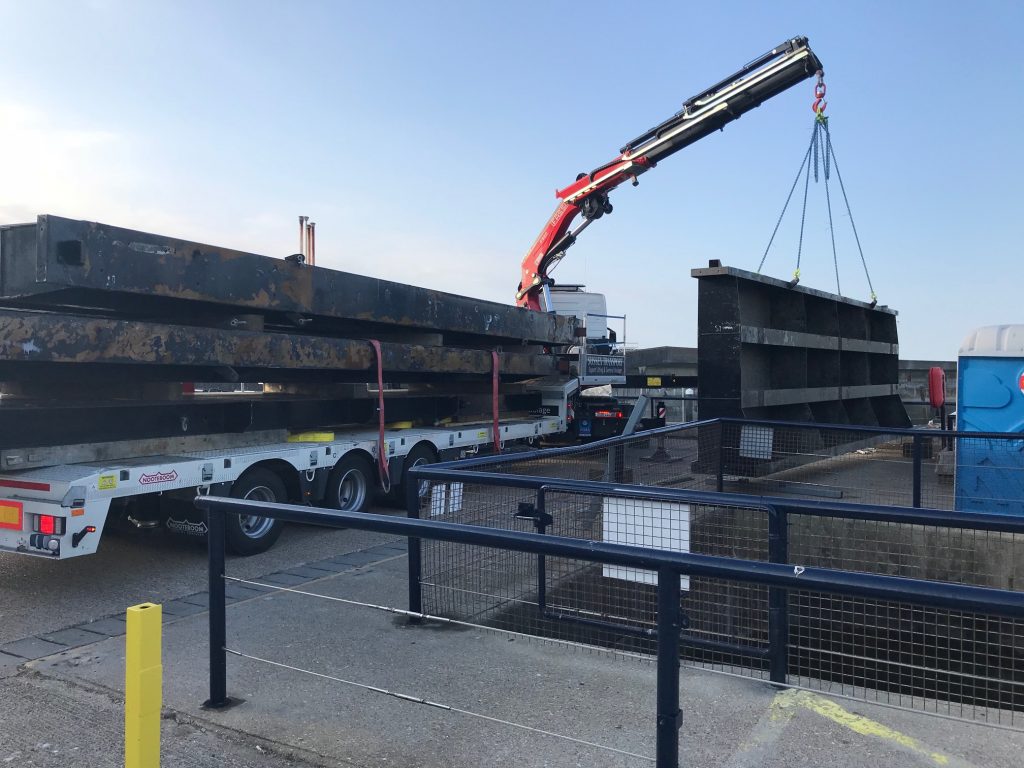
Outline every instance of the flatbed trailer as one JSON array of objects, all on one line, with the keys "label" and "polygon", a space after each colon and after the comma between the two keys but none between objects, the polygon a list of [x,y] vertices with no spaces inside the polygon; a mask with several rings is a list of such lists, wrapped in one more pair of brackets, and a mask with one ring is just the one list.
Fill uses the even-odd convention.
[{"label": "flatbed trailer", "polygon": [[[0,474],[0,550],[63,560],[96,552],[106,523],[122,520],[141,528],[164,527],[183,534],[204,535],[207,527],[190,502],[198,494],[216,494],[272,502],[307,503],[354,511],[364,510],[378,491],[400,498],[404,491],[403,475],[408,467],[440,460],[452,460],[493,448],[493,424],[485,421],[441,426],[384,430],[383,436],[375,429],[356,428],[300,435],[284,442],[115,460],[48,466]],[[227,541],[236,554],[255,554],[271,547],[281,533],[282,523],[265,518],[249,517],[230,521]],[[566,427],[564,411],[557,415],[503,419],[498,426],[502,445],[533,444],[543,437],[563,432]],[[387,474],[382,473],[379,446],[383,444],[387,453]]]}]

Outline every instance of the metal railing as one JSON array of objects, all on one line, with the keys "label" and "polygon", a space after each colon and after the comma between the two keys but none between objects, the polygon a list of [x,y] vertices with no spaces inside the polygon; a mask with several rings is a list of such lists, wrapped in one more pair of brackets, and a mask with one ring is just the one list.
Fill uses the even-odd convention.
[{"label": "metal railing", "polygon": [[567,479],[599,479],[663,487],[743,491],[772,496],[814,496],[890,505],[1024,514],[1024,434],[968,432],[720,418],[664,427],[637,435],[610,438],[583,446],[555,449],[532,455],[485,456],[461,462],[459,468]]},{"label": "metal railing", "polygon": [[[420,542],[431,541],[546,558],[584,562],[643,574],[643,585],[654,592],[653,630],[646,635],[657,647],[656,765],[660,768],[678,767],[680,641],[688,623],[680,602],[682,579],[712,579],[802,595],[815,594],[961,612],[979,612],[1011,621],[1024,620],[1024,594],[999,589],[799,566],[716,555],[674,551],[557,536],[546,533],[499,530],[477,525],[327,510],[298,506],[205,496],[197,498],[196,505],[207,513],[209,522],[210,692],[206,705],[215,708],[229,704],[226,661],[225,524],[226,514],[257,515],[291,522],[357,529],[408,536],[410,575],[422,568]],[[535,478],[489,476],[489,480],[540,492],[534,512],[544,512],[556,487]],[[414,619],[433,618],[423,611],[419,581],[410,579],[409,612]],[[753,505],[771,518],[782,519],[791,509],[781,510],[774,499]],[[413,471],[419,479],[448,477],[451,470],[427,467]],[[420,510],[419,484],[408,483],[410,512]],[[591,493],[609,491],[627,499],[637,495],[626,488],[590,489]],[[923,514],[911,511],[892,511],[894,516]],[[699,503],[706,494],[690,495],[691,503]],[[785,559],[780,550],[774,559]],[[778,621],[773,636],[780,634]],[[509,512],[532,512],[516,508]]]},{"label": "metal railing", "polygon": [[[656,547],[801,567],[818,567],[1016,590],[1024,583],[1024,516],[912,506],[936,498],[933,473],[925,474],[929,440],[938,450],[946,439],[984,441],[1016,449],[1021,436],[722,421],[676,426],[584,446],[417,468],[415,475],[431,485],[409,514],[514,531],[528,529],[590,541],[633,541]],[[941,609],[924,614],[899,603],[836,599],[811,592],[791,593],[755,584],[692,577],[679,591],[689,626],[682,636],[682,658],[699,666],[977,720],[1024,727],[1024,624]],[[652,650],[656,595],[644,578],[565,559],[535,558],[425,541],[410,552],[412,601],[423,610],[495,627],[644,653]],[[764,435],[743,435],[742,427],[775,428],[770,452],[754,441]],[[897,500],[903,504],[867,503],[846,498]],[[943,499],[953,507],[952,488]]]}]

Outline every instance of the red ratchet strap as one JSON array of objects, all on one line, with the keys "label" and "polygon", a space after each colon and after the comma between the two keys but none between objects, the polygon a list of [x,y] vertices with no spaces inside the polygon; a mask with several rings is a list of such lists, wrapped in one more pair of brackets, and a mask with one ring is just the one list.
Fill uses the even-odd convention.
[{"label": "red ratchet strap", "polygon": [[381,345],[378,340],[369,340],[368,342],[375,351],[377,372],[379,428],[378,445],[378,469],[381,482],[385,490],[389,490],[390,480],[388,462],[388,454],[385,439],[385,415]]},{"label": "red ratchet strap", "polygon": [[500,360],[498,352],[492,350],[492,401],[493,423],[493,433],[494,449],[495,453],[501,453],[501,448],[499,418],[499,381],[500,383],[499,370]]}]

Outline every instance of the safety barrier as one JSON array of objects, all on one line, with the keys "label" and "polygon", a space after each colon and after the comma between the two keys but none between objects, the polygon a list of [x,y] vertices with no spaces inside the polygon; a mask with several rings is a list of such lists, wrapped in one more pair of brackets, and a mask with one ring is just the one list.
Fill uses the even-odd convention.
[{"label": "safety barrier", "polygon": [[[1010,458],[1022,443],[1020,436],[914,430],[871,430],[813,425],[715,420],[577,447],[417,468],[423,494],[409,514],[508,530],[529,530],[591,541],[622,541],[694,553],[1015,590],[1024,580],[1024,516],[911,506],[913,501],[938,498],[924,481],[925,457],[948,441],[989,441]],[[974,720],[1024,728],[1024,624],[942,609],[922,610],[902,603],[831,597],[810,591],[779,590],[748,582],[693,577],[680,585],[681,606],[689,625],[682,636],[683,660],[702,667]],[[513,553],[424,542],[409,554],[416,609],[515,631],[643,653],[651,652],[656,600],[648,575],[620,572],[573,559],[533,558]],[[902,501],[906,506],[844,501],[848,497]],[[772,442],[770,454],[751,445],[757,435]],[[735,487],[756,493],[726,493]],[[953,506],[952,488],[944,499]]]},{"label": "safety barrier", "polygon": [[[205,496],[195,502],[209,516],[210,696],[205,705],[219,708],[231,703],[227,693],[224,530],[225,514],[261,515],[291,522],[357,529],[408,536],[410,573],[417,574],[423,566],[421,543],[436,542],[526,556],[539,564],[538,558],[583,562],[614,572],[653,595],[655,602],[649,616],[651,623],[640,639],[653,642],[657,660],[656,764],[661,768],[678,767],[680,639],[689,640],[689,620],[681,600],[684,580],[706,579],[775,591],[777,595],[819,596],[903,606],[915,611],[955,611],[965,615],[987,616],[991,621],[1017,624],[1024,619],[1024,594],[1000,589],[790,565],[781,563],[580,539],[538,532],[501,530],[484,526],[425,519],[410,519]],[[490,482],[532,491],[536,506],[508,509],[543,525],[555,488],[546,488],[542,479],[515,477],[492,478]],[[410,607],[405,613],[415,620],[437,618],[422,610],[421,581],[410,580]],[[780,520],[791,510],[780,510],[775,501],[745,502],[744,506]],[[415,470],[421,478],[451,477],[449,468]],[[614,496],[627,501],[633,497],[627,489],[590,488],[589,493],[612,491]],[[419,509],[422,486],[410,483],[410,506]],[[780,639],[783,615],[776,614],[770,635]],[[474,482],[472,475],[462,474],[462,482]],[[773,660],[779,646],[764,655]],[[431,488],[425,498],[437,498]],[[900,512],[893,511],[893,518],[901,521]],[[405,700],[428,703],[405,695]],[[786,560],[780,550],[774,559]],[[704,502],[694,496],[692,504]]]},{"label": "safety barrier", "polygon": [[502,456],[487,456],[461,461],[456,467],[504,474],[541,475],[557,479],[596,480],[650,486],[745,492],[760,495],[838,499],[866,503],[1024,515],[1024,434],[944,431],[935,429],[889,429],[849,425],[719,418],[675,425],[578,446]]}]

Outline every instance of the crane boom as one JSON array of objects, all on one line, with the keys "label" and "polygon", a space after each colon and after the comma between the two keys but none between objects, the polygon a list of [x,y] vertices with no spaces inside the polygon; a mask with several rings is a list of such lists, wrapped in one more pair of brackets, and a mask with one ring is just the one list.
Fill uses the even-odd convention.
[{"label": "crane boom", "polygon": [[[607,194],[628,179],[636,186],[638,176],[654,167],[658,162],[713,132],[822,69],[821,63],[811,50],[806,37],[795,37],[754,60],[735,73],[685,102],[681,110],[665,121],[651,128],[621,148],[619,156],[587,173],[580,174],[574,183],[556,192],[556,197],[561,201],[523,260],[521,280],[516,295],[517,305],[536,310],[542,310],[540,296],[550,285],[549,270],[562,258],[581,232],[595,220],[613,210]],[[575,229],[569,229],[579,213],[584,219]]]}]

